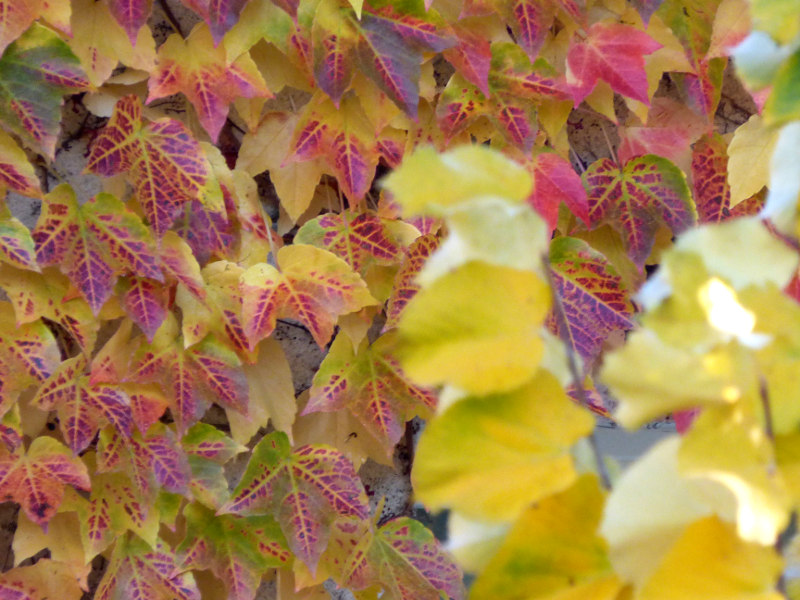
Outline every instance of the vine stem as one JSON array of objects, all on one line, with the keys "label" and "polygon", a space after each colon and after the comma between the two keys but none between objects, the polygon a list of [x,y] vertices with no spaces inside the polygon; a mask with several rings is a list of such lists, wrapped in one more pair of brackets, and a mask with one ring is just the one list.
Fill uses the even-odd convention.
[{"label": "vine stem", "polygon": [[[569,369],[578,400],[584,407],[588,405],[583,384],[583,379],[580,375],[573,347],[566,337],[567,327],[566,317],[561,299],[556,290],[552,269],[548,258],[545,254],[542,259],[547,282],[550,287],[553,303],[553,310],[557,325],[559,337],[564,345]],[[605,489],[610,490],[612,486],[610,477],[594,431],[587,437],[596,463],[598,474]]]}]

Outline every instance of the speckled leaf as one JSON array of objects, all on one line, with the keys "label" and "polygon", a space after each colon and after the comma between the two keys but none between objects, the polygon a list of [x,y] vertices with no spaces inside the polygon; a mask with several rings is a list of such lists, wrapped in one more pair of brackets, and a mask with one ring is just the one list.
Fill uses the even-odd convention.
[{"label": "speckled leaf", "polygon": [[60,363],[61,357],[57,342],[46,325],[40,319],[30,323],[20,324],[16,321],[12,307],[8,302],[0,302],[0,338],[3,342],[0,346],[0,412],[5,412],[17,398],[18,394],[30,386],[38,384],[48,378]]},{"label": "speckled leaf", "polygon": [[142,120],[142,105],[137,96],[128,96],[118,100],[111,118],[92,145],[87,166],[88,171],[107,177],[122,173],[126,174],[134,187],[137,199],[142,206],[149,223],[158,235],[162,235],[171,225],[184,204],[192,200],[201,198],[205,192],[209,173],[209,167],[198,144],[184,124],[176,120],[164,118],[145,125]]},{"label": "speckled leaf", "polygon": [[186,536],[175,552],[181,557],[179,572],[191,569],[208,569],[225,584],[228,593],[227,597],[232,600],[253,600],[262,577],[268,569],[285,566],[289,562],[291,555],[281,529],[272,517],[266,516],[245,517],[233,515],[215,515],[211,510],[196,504],[192,504],[183,509],[187,524]]},{"label": "speckled leaf", "polygon": [[345,261],[357,272],[363,272],[363,268],[370,262],[387,265],[399,262],[403,255],[403,250],[387,226],[389,222],[370,212],[355,214],[348,209],[340,213],[327,213],[309,221],[302,226],[295,236],[294,243],[309,244],[326,249]]},{"label": "speckled leaf", "polygon": [[108,0],[108,4],[111,14],[126,32],[131,43],[135,44],[139,30],[142,26],[146,24],[152,10],[152,0]]},{"label": "speckled leaf", "polygon": [[302,414],[317,412],[330,412],[347,408],[381,444],[389,457],[402,434],[406,422],[415,416],[428,417],[436,406],[436,397],[433,392],[415,385],[403,373],[398,361],[390,354],[391,334],[381,337],[371,345],[365,340],[355,353],[349,337],[340,334],[335,340],[315,375],[308,402]]},{"label": "speckled leaf", "polygon": [[267,98],[272,96],[252,59],[247,52],[229,63],[224,46],[215,47],[209,29],[202,23],[194,28],[186,40],[174,33],[159,49],[156,69],[149,81],[148,102],[180,92],[186,96],[196,109],[200,122],[215,143],[227,116],[230,103],[237,98]]},{"label": "speckled leaf", "polygon": [[92,493],[85,513],[80,513],[81,536],[87,556],[93,556],[109,547],[116,538],[124,536],[127,531],[131,531],[149,543],[155,544],[159,526],[159,512],[125,473],[98,473],[92,477]]},{"label": "speckled leaf", "polygon": [[35,24],[9,46],[0,58],[0,120],[8,130],[18,135],[26,145],[41,151],[52,159],[55,153],[55,146],[60,128],[62,98],[66,94],[72,94],[88,90],[89,84],[77,59],[57,34],[44,26]]},{"label": "speckled leaf", "polygon": [[59,324],[84,351],[89,352],[93,350],[100,323],[85,300],[79,296],[75,296],[73,287],[68,278],[53,268],[48,268],[39,273],[0,266],[0,284],[13,304],[18,324],[31,323],[43,317]]},{"label": "speckled leaf", "polygon": [[387,304],[385,330],[396,327],[403,310],[408,303],[421,288],[416,281],[416,276],[421,270],[429,256],[439,247],[440,240],[435,234],[430,233],[420,237],[410,246],[405,260],[396,276],[391,295]]},{"label": "speckled leaf", "polygon": [[215,47],[221,41],[223,37],[236,23],[243,8],[247,4],[248,0],[182,0],[183,4],[201,16],[207,24],[213,38]]},{"label": "speckled leaf", "polygon": [[648,86],[645,70],[645,56],[658,50],[661,45],[644,32],[631,26],[616,23],[610,24],[600,22],[590,26],[585,39],[575,38],[571,44],[567,57],[567,81],[570,86],[576,107],[591,93],[600,78],[605,81],[618,93],[649,105]]},{"label": "speckled leaf", "polygon": [[575,216],[588,225],[589,221],[589,211],[587,194],[580,177],[575,171],[569,162],[554,153],[541,153],[535,157],[530,168],[533,176],[533,191],[528,201],[546,221],[551,230],[555,229],[558,216],[559,205],[563,202]]},{"label": "speckled leaf", "polygon": [[0,206],[0,261],[19,268],[35,271],[40,270],[36,261],[35,246],[30,230],[20,221],[11,215]]},{"label": "speckled leaf", "polygon": [[201,596],[192,573],[178,573],[173,550],[159,539],[154,549],[138,537],[129,534],[117,540],[112,556],[95,594],[96,600],[114,600],[118,598],[124,598],[132,600],[200,600]]},{"label": "speckled leaf", "polygon": [[129,211],[117,198],[103,192],[79,207],[73,189],[63,184],[45,197],[41,216],[33,233],[37,248],[37,260],[41,266],[58,265],[78,288],[96,315],[111,294],[118,275],[126,272],[163,281],[149,231],[135,214]]},{"label": "speckled leaf", "polygon": [[168,397],[170,409],[178,427],[178,431],[181,435],[203,415],[210,399],[226,407],[246,414],[249,401],[249,393],[246,377],[241,371],[241,362],[236,354],[210,336],[187,350],[183,349],[183,340],[170,328],[161,328],[151,344],[142,344],[134,356],[131,367],[131,379],[142,382],[155,382],[163,386]]},{"label": "speckled leaf", "polygon": [[696,142],[692,151],[692,179],[695,201],[697,205],[698,218],[701,223],[712,223],[724,221],[731,216],[730,202],[731,198],[730,188],[727,177],[728,165],[727,145],[719,134],[705,136]]},{"label": "speckled leaf", "polygon": [[280,270],[266,263],[261,263],[249,268],[242,276],[241,283],[245,329],[252,347],[273,332],[278,318],[295,318],[307,327],[320,347],[324,347],[331,338],[337,317],[375,303],[362,279],[342,260],[329,252],[312,246],[299,244],[281,248],[277,254],[277,263]]},{"label": "speckled leaf", "polygon": [[130,317],[141,329],[145,334],[149,342],[151,340],[165,318],[168,309],[169,293],[169,288],[152,280],[139,277],[133,277],[129,280],[129,286],[121,298],[123,306]]},{"label": "speckled leaf", "polygon": [[67,564],[48,559],[41,559],[33,565],[14,568],[0,575],[0,598],[11,600],[44,600],[50,598],[57,598],[61,600],[79,600],[83,595],[83,591],[71,566]]},{"label": "speckled leaf", "polygon": [[56,512],[62,501],[65,484],[86,491],[90,490],[90,480],[85,465],[64,446],[53,438],[41,436],[34,439],[26,453],[12,454],[0,446],[0,488],[4,500],[11,500],[20,504],[30,520],[44,527]]},{"label": "speckled leaf", "polygon": [[69,447],[77,455],[88,447],[101,427],[111,423],[122,435],[130,436],[132,420],[128,396],[119,387],[104,384],[92,385],[86,372],[87,363],[85,357],[79,356],[63,362],[47,381],[42,385],[33,401],[34,405],[45,411],[56,410],[59,416],[60,428]]},{"label": "speckled leaf", "polygon": [[594,227],[607,222],[622,234],[628,254],[637,266],[641,270],[650,253],[656,232],[661,224],[666,224],[676,236],[696,222],[696,210],[684,175],[676,166],[666,159],[651,154],[630,160],[621,170],[611,159],[601,159],[591,164],[583,176],[588,191],[590,224]]},{"label": "speckled leaf", "polygon": [[451,77],[441,95],[437,104],[436,111],[437,121],[439,126],[448,139],[455,136],[463,131],[474,122],[477,118],[487,114],[489,105],[484,95],[479,88],[468,82],[461,74],[457,73]]},{"label": "speckled leaf", "polygon": [[320,555],[327,545],[330,522],[338,515],[366,518],[369,511],[365,492],[351,462],[338,451],[328,446],[303,446],[293,451],[286,435],[281,432],[273,432],[262,439],[254,449],[250,462],[230,501],[220,509],[220,513],[230,512],[241,514],[272,514],[279,523],[293,553],[314,572]]},{"label": "speckled leaf", "polygon": [[0,129],[0,190],[7,188],[20,194],[34,198],[39,198],[42,194],[39,181],[30,162],[25,153],[17,144],[16,140]]},{"label": "speckled leaf", "polygon": [[461,600],[466,597],[461,570],[436,539],[431,531],[418,521],[407,517],[397,517],[386,522],[373,532],[363,532],[357,526],[350,536],[337,536],[336,542],[345,558],[342,562],[344,585],[356,591],[379,584],[390,600],[439,600],[444,597],[453,600]]},{"label": "speckled leaf", "polygon": [[357,98],[353,96],[343,98],[339,110],[325,94],[319,94],[308,103],[297,124],[291,145],[290,155],[292,159],[302,161],[323,157],[336,178],[340,187],[352,206],[361,201],[372,183],[378,161],[378,150],[374,129],[369,122]]},{"label": "speckled leaf", "polygon": [[[562,303],[567,329],[562,335],[562,339],[567,339],[575,352],[581,357],[587,370],[592,366],[608,336],[615,331],[632,329],[634,325],[632,319],[633,309],[628,292],[613,267],[603,255],[593,249],[584,241],[568,237],[559,237],[551,242],[550,257],[554,287]],[[558,323],[553,323],[554,328],[558,330]]]}]

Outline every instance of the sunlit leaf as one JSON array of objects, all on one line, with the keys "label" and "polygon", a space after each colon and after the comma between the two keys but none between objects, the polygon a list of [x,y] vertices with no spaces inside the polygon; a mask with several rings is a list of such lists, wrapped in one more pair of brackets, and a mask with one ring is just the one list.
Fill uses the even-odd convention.
[{"label": "sunlit leaf", "polygon": [[41,559],[36,564],[12,569],[0,575],[0,597],[16,600],[41,600],[45,598],[59,598],[65,600],[77,600],[81,598],[83,593],[70,566],[64,563],[47,559]]},{"label": "sunlit leaf", "polygon": [[452,508],[467,516],[495,521],[511,521],[529,504],[568,487],[577,476],[570,453],[570,446],[593,429],[593,419],[588,412],[574,405],[553,376],[542,370],[528,383],[512,392],[462,399],[429,422],[418,446],[412,477],[416,497],[431,509]]}]

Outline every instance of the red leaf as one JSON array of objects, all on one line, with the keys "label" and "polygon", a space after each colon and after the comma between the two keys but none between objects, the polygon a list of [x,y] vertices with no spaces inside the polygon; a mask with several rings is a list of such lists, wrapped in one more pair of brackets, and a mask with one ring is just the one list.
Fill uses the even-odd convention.
[{"label": "red leaf", "polygon": [[730,189],[727,178],[727,168],[728,162],[727,145],[718,133],[711,136],[704,136],[694,146],[692,154],[692,177],[694,192],[698,215],[700,222],[720,222],[730,217]]},{"label": "red leaf", "polygon": [[511,0],[507,5],[508,21],[519,45],[525,52],[531,61],[535,60],[548,32],[553,24],[555,13],[553,6],[548,2],[538,2],[534,0]]},{"label": "red leaf", "polygon": [[580,177],[574,170],[569,162],[554,153],[542,153],[536,156],[531,166],[531,170],[533,178],[533,190],[528,201],[546,221],[551,231],[555,229],[558,216],[558,207],[563,201],[573,214],[589,226],[589,211],[587,194]]},{"label": "red leaf", "polygon": [[129,534],[117,540],[114,551],[95,595],[96,600],[114,600],[118,598],[125,598],[133,600],[200,600],[201,596],[192,574],[188,573],[178,574],[173,550],[166,544],[159,540],[153,549],[137,536]]},{"label": "red leaf", "polygon": [[273,432],[262,439],[253,450],[250,462],[230,501],[221,508],[218,513],[230,512],[240,514],[272,514],[278,521],[292,552],[314,572],[320,555],[327,545],[329,534],[329,523],[338,515],[365,519],[369,512],[366,494],[351,462],[337,450],[326,446],[303,446],[293,451],[286,435],[281,432]]},{"label": "red leaf", "polygon": [[249,0],[182,0],[183,4],[201,16],[207,24],[212,34],[215,46],[220,42],[227,31],[231,29],[236,23],[242,10]]},{"label": "red leaf", "polygon": [[36,406],[45,411],[57,410],[61,429],[68,446],[77,455],[88,447],[101,427],[111,423],[124,436],[130,436],[132,421],[129,400],[126,394],[118,387],[102,384],[92,385],[86,372],[87,363],[83,355],[63,362],[48,380],[42,385],[33,401]]},{"label": "red leaf", "polygon": [[310,244],[327,250],[344,260],[357,272],[362,273],[371,262],[386,265],[394,264],[402,259],[403,251],[388,226],[391,222],[380,218],[373,213],[367,212],[356,215],[349,209],[341,213],[327,213],[305,223],[295,235],[294,243]]},{"label": "red leaf", "polygon": [[599,79],[606,81],[614,91],[649,105],[648,85],[644,68],[644,56],[660,49],[661,45],[644,32],[628,25],[596,23],[589,29],[585,40],[573,40],[567,56],[567,81],[572,90],[575,106],[579,105],[594,88]]},{"label": "red leaf", "polygon": [[667,127],[649,127],[620,127],[618,131],[621,139],[617,152],[618,159],[623,164],[635,157],[650,154],[656,154],[677,163],[683,164],[683,160],[689,153],[692,140],[688,129],[682,129]]},{"label": "red leaf", "polygon": [[237,98],[273,97],[248,52],[243,54],[231,62],[228,62],[224,46],[214,47],[209,29],[202,24],[197,26],[185,41],[179,34],[174,34],[159,48],[156,70],[149,79],[149,89],[148,102],[180,92],[184,94],[196,109],[200,122],[215,143],[227,117],[229,105]]},{"label": "red leaf", "polygon": [[628,253],[633,261],[641,270],[650,253],[659,224],[666,224],[675,235],[696,223],[696,210],[683,173],[666,159],[653,155],[649,155],[629,161],[622,170],[610,159],[605,158],[592,163],[583,176],[588,192],[591,227],[607,222],[622,234]]},{"label": "red leaf", "polygon": [[137,38],[140,28],[146,24],[152,9],[152,0],[109,0],[109,8],[116,21],[121,25],[126,32],[132,45],[136,45]]},{"label": "red leaf", "polygon": [[403,373],[396,358],[388,352],[392,341],[385,335],[370,345],[364,341],[355,354],[351,342],[345,335],[339,335],[332,344],[328,354],[317,371],[303,415],[315,412],[331,412],[347,408],[381,444],[389,457],[404,431],[405,422],[416,416],[427,418],[435,408],[436,396],[433,392],[414,385]]},{"label": "red leaf", "polygon": [[292,318],[298,320],[306,326],[320,347],[324,347],[331,338],[334,325],[339,316],[359,310],[365,306],[375,304],[363,280],[345,262],[329,252],[307,245],[298,244],[281,248],[276,256],[279,269],[265,263],[254,265],[243,274],[241,282],[245,328],[251,347],[255,347],[260,340],[270,335],[274,329],[278,318]]},{"label": "red leaf", "polygon": [[21,505],[29,519],[45,528],[49,521],[56,512],[62,501],[65,484],[87,491],[90,489],[90,480],[85,465],[65,447],[53,438],[40,436],[32,442],[26,454],[11,454],[0,446],[0,490],[3,490],[3,499],[15,501]]},{"label": "red leaf", "polygon": [[169,289],[162,284],[155,283],[151,280],[134,277],[129,280],[130,286],[122,297],[122,303],[127,313],[146,335],[148,341],[152,341],[154,335],[166,317],[169,298]]},{"label": "red leaf", "polygon": [[[560,333],[582,359],[586,371],[590,370],[609,335],[618,330],[628,331],[634,327],[632,319],[633,307],[621,279],[605,257],[594,250],[584,241],[567,237],[558,237],[551,243],[550,254],[555,290],[560,297],[566,322],[566,331]],[[558,333],[558,323],[551,319],[552,328]]]},{"label": "red leaf", "polygon": [[45,197],[40,218],[32,234],[37,246],[37,260],[41,266],[58,265],[78,288],[96,315],[111,295],[118,275],[127,272],[159,281],[163,280],[149,231],[135,214],[131,212],[115,197],[102,193],[79,207],[73,190],[64,183]]},{"label": "red leaf", "polygon": [[126,172],[134,187],[137,199],[142,206],[151,226],[159,236],[163,235],[171,225],[185,203],[203,197],[209,173],[209,167],[200,147],[187,128],[178,121],[166,118],[144,125],[142,121],[142,102],[135,96],[127,96],[117,102],[113,115],[92,146],[87,166],[88,171],[107,177]]},{"label": "red leaf", "polygon": [[469,28],[457,24],[454,29],[458,41],[455,46],[444,51],[444,56],[466,80],[478,87],[485,96],[489,96],[489,85],[488,81],[489,69],[492,57],[492,52],[489,38]]},{"label": "red leaf", "polygon": [[396,327],[403,310],[408,303],[421,288],[416,282],[416,276],[421,270],[429,256],[436,250],[440,242],[439,238],[435,234],[431,233],[420,237],[410,246],[406,259],[397,274],[392,289],[392,294],[387,302],[385,330]]}]

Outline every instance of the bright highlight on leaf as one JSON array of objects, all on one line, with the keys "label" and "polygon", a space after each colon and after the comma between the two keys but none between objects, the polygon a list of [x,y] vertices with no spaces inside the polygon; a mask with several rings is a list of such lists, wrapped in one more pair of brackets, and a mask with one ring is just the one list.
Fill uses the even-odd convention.
[{"label": "bright highlight on leaf", "polygon": [[755,314],[745,308],[739,303],[733,290],[718,278],[714,277],[698,291],[698,300],[707,313],[709,321],[713,327],[724,333],[739,337],[747,336],[752,333],[756,321]]}]

